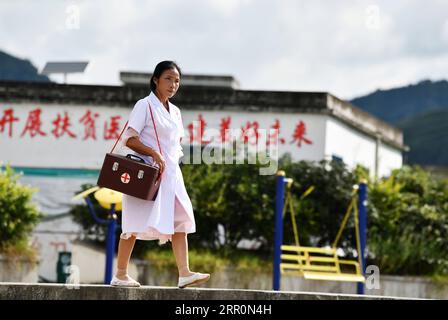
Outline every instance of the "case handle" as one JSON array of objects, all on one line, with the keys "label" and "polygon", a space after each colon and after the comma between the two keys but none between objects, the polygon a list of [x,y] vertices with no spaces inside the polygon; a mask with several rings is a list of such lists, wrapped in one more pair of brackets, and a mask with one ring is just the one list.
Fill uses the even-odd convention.
[{"label": "case handle", "polygon": [[[145,163],[144,159],[139,156],[132,154],[128,154],[127,153],[126,158],[128,158],[132,160],[136,160],[140,162]],[[132,159],[132,157],[138,158],[136,159]]]}]

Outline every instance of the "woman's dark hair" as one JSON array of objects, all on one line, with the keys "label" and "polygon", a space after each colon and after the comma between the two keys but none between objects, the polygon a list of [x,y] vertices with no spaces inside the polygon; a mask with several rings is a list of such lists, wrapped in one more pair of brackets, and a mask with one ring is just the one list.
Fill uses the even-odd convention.
[{"label": "woman's dark hair", "polygon": [[172,69],[177,69],[178,72],[181,77],[181,70],[177,64],[173,61],[162,61],[157,64],[154,71],[150,81],[150,87],[151,91],[155,92],[157,86],[154,82],[154,78],[155,78],[159,79],[162,74],[165,70]]}]

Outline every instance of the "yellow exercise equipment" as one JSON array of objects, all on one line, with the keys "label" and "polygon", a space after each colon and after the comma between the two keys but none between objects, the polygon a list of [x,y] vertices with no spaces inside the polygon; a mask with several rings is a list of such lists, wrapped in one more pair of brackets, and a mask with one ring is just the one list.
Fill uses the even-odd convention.
[{"label": "yellow exercise equipment", "polygon": [[90,194],[94,192],[94,196],[102,207],[106,209],[111,209],[111,205],[115,203],[115,211],[122,211],[122,198],[123,194],[114,190],[106,188],[102,188],[95,186],[84,191],[76,195],[73,199],[74,200],[87,197]]},{"label": "yellow exercise equipment", "polygon": [[[325,248],[301,246],[299,240],[299,235],[296,221],[291,193],[292,179],[288,178],[287,183],[285,201],[283,212],[284,217],[288,207],[291,214],[294,236],[295,245],[281,245],[282,250],[280,267],[281,274],[290,275],[301,276],[309,280],[325,280],[355,282],[365,282],[365,278],[363,275],[360,267],[362,264],[360,253],[360,237],[358,221],[358,209],[357,205],[358,185],[353,187],[351,200],[344,217],[336,237],[331,248]],[[358,256],[358,261],[340,259],[337,253],[337,245],[352,211],[354,216],[357,248]],[[314,185],[305,191],[300,198],[301,201],[314,190]],[[341,266],[350,266],[351,272],[347,272],[347,270],[341,270]]]}]

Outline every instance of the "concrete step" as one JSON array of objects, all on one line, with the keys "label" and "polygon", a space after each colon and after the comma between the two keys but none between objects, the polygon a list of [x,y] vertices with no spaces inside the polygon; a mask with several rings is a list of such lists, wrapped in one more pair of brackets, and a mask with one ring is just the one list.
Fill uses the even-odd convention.
[{"label": "concrete step", "polygon": [[260,290],[209,288],[192,287],[184,289],[180,289],[176,287],[144,286],[137,288],[119,288],[106,285],[74,284],[11,283],[10,283],[0,283],[0,300],[403,300],[410,300],[408,298],[362,295],[334,294],[310,292],[266,291]]}]

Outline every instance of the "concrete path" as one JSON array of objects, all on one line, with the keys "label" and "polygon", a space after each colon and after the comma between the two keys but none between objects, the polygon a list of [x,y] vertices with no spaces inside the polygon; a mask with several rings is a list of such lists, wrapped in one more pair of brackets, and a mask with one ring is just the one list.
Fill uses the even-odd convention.
[{"label": "concrete path", "polygon": [[139,288],[119,288],[103,285],[91,285],[83,284],[79,285],[57,284],[27,283],[0,283],[0,300],[394,300],[399,299],[410,300],[407,298],[360,295],[334,294],[310,292],[301,292],[250,290],[236,289],[205,288],[195,287],[180,289],[175,287],[143,286]]}]

